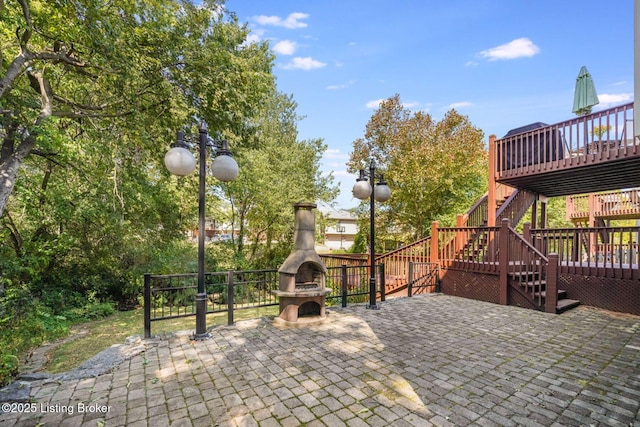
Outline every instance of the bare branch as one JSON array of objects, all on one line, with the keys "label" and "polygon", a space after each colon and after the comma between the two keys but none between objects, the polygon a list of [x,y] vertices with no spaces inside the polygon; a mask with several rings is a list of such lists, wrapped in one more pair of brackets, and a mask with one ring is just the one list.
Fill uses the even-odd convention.
[{"label": "bare branch", "polygon": [[81,68],[87,67],[90,65],[84,61],[82,61],[69,55],[68,55],[66,51],[54,52],[48,52],[44,51],[46,52],[32,53],[31,57],[36,60],[51,61],[62,62],[66,64],[70,65],[74,67]]},{"label": "bare branch", "polygon": [[31,86],[40,93],[41,101],[41,112],[38,118],[39,123],[43,119],[52,115],[52,111],[53,91],[49,82],[42,73],[29,71],[28,75],[31,82]]},{"label": "bare branch", "polygon": [[19,0],[27,26],[21,37],[19,36],[21,47],[23,51],[26,51],[26,46],[31,36],[33,27],[33,23],[31,18],[29,6],[26,0]]}]

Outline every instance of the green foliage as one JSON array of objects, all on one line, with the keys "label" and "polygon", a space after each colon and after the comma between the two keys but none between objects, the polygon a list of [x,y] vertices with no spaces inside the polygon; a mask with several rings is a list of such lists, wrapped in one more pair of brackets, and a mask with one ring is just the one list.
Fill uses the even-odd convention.
[{"label": "green foliage", "polygon": [[354,238],[354,243],[350,249],[351,253],[366,253],[368,245],[368,237],[367,227],[360,227]]},{"label": "green foliage", "polygon": [[10,352],[5,348],[0,348],[0,387],[9,383],[11,379],[17,375],[19,371],[19,358]]},{"label": "green foliage", "polygon": [[29,291],[23,286],[10,286],[4,288],[4,295],[0,296],[0,385],[6,384],[17,372],[19,365],[18,354],[43,342],[61,337],[68,333],[68,323],[65,317],[54,314],[50,308],[33,299]]},{"label": "green foliage", "polygon": [[[377,228],[380,232],[380,238],[389,242],[411,241],[429,235],[432,221],[437,220],[443,225],[453,225],[456,214],[465,212],[468,208],[486,189],[486,154],[482,131],[471,124],[466,116],[462,116],[454,110],[447,112],[442,120],[436,121],[428,114],[421,112],[413,113],[403,107],[399,97],[395,95],[383,102],[373,115],[367,125],[364,137],[353,142],[354,149],[348,164],[350,171],[355,172],[359,169],[367,169],[370,157],[375,160],[378,173],[383,173],[392,191],[392,197],[388,202],[376,204]],[[368,209],[363,202],[358,211],[360,217],[368,216]]]},{"label": "green foliage", "polygon": [[223,1],[206,1],[201,4],[172,0],[96,2],[81,0],[74,2],[2,2],[0,17],[0,284],[0,327],[3,333],[2,359],[7,371],[13,371],[12,354],[64,333],[69,322],[108,315],[115,308],[135,306],[142,291],[144,273],[166,274],[197,271],[196,244],[185,241],[185,231],[197,227],[198,176],[171,177],[161,161],[177,130],[193,133],[201,120],[207,123],[212,137],[228,139],[242,170],[238,180],[226,186],[207,175],[207,215],[240,226],[243,235],[232,243],[206,245],[206,270],[273,267],[287,256],[292,238],[293,202],[331,200],[336,191],[331,178],[319,175],[319,162],[326,147],[321,140],[297,141],[295,103],[291,97],[278,93],[272,69],[274,57],[266,42],[248,43],[248,27],[239,23],[233,13],[223,11]]},{"label": "green foliage", "polygon": [[64,312],[66,318],[72,321],[93,320],[107,317],[115,312],[115,305],[111,302],[102,302],[97,299],[95,291],[90,291],[86,303],[82,306],[70,308]]},{"label": "green foliage", "polygon": [[[294,203],[301,201],[319,202],[332,200],[338,194],[332,176],[322,176],[320,172],[320,161],[326,146],[320,139],[297,141],[296,121],[300,118],[295,114],[296,103],[288,96],[273,91],[265,100],[262,108],[258,109],[252,127],[244,130],[245,149],[239,151],[237,158],[241,170],[240,175],[235,181],[227,186],[224,197],[228,198],[232,215],[230,219],[240,231],[240,236],[235,240],[237,265],[253,266],[259,268],[273,267],[283,260],[291,249],[293,234]],[[249,251],[245,252],[245,238],[251,243]]]}]

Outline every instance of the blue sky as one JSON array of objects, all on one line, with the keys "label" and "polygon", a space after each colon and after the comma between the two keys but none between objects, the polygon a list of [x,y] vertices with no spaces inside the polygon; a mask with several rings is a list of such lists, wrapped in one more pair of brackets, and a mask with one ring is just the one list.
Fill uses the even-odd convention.
[{"label": "blue sky", "polygon": [[600,102],[594,111],[633,100],[633,0],[535,0],[399,0],[395,1],[363,0],[227,0],[227,8],[250,26],[252,40],[268,40],[276,58],[274,70],[279,90],[293,96],[298,105],[298,114],[305,117],[298,125],[299,139],[321,138],[329,146],[323,160],[324,170],[332,172],[341,189],[337,208],[349,208],[358,204],[350,193],[356,176],[347,173],[345,164],[355,139],[363,137],[366,125],[381,100],[399,94],[406,108],[425,111],[438,120],[451,108],[467,116],[473,124],[483,130],[486,140],[491,133],[501,137],[511,129],[535,122],[555,123],[574,117],[572,110],[575,80],[581,67],[586,65],[593,78]]}]

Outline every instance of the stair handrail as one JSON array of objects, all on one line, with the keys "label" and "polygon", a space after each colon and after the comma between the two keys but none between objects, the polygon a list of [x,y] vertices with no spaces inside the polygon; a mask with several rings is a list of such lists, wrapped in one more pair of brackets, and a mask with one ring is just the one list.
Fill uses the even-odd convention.
[{"label": "stair handrail", "polygon": [[430,241],[431,236],[427,236],[408,244],[396,249],[380,254],[376,256],[376,262],[377,262],[393,255],[401,252],[406,251],[414,247]]},{"label": "stair handrail", "polygon": [[[485,225],[487,220],[486,216],[488,209],[488,192],[484,192],[486,193],[476,201],[473,206],[469,209],[465,215],[465,220],[464,225],[470,227],[477,227]],[[480,216],[479,222],[478,220],[478,216]]]},{"label": "stair handrail", "polygon": [[[376,263],[385,265],[385,288],[387,293],[407,285],[409,262],[414,261],[423,262],[428,261],[430,256],[431,235],[423,238],[402,247],[380,255],[376,256]],[[420,254],[412,253],[417,249],[419,249]]]},{"label": "stair handrail", "polygon": [[[500,257],[500,264],[506,261],[506,265],[501,265],[500,270],[503,277],[510,274],[513,286],[517,289],[523,290],[534,304],[540,309],[549,312],[556,309],[557,299],[556,287],[557,279],[557,268],[549,272],[550,264],[549,259],[545,255],[510,226],[510,219],[503,219],[500,240],[500,252],[505,254]],[[544,295],[541,287],[550,282],[551,286],[547,287]],[[508,232],[505,237],[501,236],[504,231]],[[547,283],[547,278],[551,279]]]},{"label": "stair handrail", "polygon": [[509,218],[512,224],[518,224],[531,205],[535,202],[535,195],[527,190],[515,189],[496,212],[496,222],[499,223],[505,218]]}]

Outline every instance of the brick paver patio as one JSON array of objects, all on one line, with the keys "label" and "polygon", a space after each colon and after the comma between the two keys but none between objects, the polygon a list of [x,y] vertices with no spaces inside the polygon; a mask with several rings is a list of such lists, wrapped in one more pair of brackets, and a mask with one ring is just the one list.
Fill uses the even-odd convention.
[{"label": "brick paver patio", "polygon": [[640,318],[581,306],[560,316],[435,294],[384,301],[380,310],[367,310],[364,305],[330,309],[329,320],[321,325],[295,329],[277,327],[267,318],[238,322],[234,327],[216,327],[209,341],[190,342],[186,333],[153,345],[108,374],[85,380],[33,383],[32,393],[34,413],[5,413],[0,416],[0,425],[103,426],[353,426],[640,426]]}]

